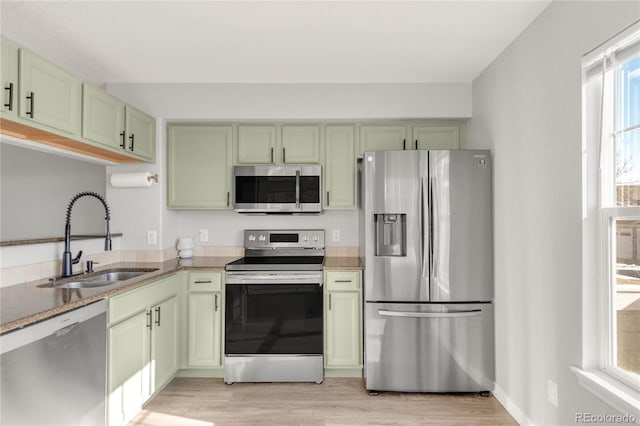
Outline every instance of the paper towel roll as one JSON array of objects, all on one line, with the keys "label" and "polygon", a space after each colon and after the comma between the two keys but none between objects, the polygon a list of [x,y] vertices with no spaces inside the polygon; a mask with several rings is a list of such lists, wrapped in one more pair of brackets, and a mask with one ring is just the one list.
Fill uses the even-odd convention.
[{"label": "paper towel roll", "polygon": [[110,178],[110,182],[113,187],[150,187],[152,184],[152,180],[150,172],[140,172],[138,173],[116,173],[112,174]]}]

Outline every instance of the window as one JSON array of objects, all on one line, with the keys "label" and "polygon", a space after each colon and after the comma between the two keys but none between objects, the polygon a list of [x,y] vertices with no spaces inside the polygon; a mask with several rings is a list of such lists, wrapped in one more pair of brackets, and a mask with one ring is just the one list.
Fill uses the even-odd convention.
[{"label": "window", "polygon": [[640,397],[640,23],[636,23],[599,48],[585,56],[583,63],[583,321],[583,370],[595,371],[611,383],[618,383],[620,389],[630,390],[632,401]]}]

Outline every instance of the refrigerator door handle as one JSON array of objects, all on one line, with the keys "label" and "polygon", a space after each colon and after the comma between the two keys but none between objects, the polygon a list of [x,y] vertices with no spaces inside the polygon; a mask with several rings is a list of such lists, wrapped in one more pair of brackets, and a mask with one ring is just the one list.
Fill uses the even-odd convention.
[{"label": "refrigerator door handle", "polygon": [[[429,277],[429,264],[431,245],[431,229],[429,229],[430,220],[428,196],[428,178],[424,177],[421,180],[420,210],[421,210],[420,218],[421,234],[421,241],[422,259],[421,272],[423,277]],[[428,237],[425,237],[425,231],[428,232]]]},{"label": "refrigerator door handle", "polygon": [[445,312],[418,312],[396,311],[382,310],[382,309],[377,311],[380,316],[397,317],[426,318],[452,318],[471,317],[482,316],[482,310],[459,311]]},{"label": "refrigerator door handle", "polygon": [[439,259],[438,252],[439,251],[438,230],[439,225],[438,218],[439,213],[437,201],[438,195],[438,189],[436,177],[432,177],[430,184],[430,211],[431,223],[432,225],[430,234],[431,242],[430,246],[431,254],[431,265],[432,275],[434,279],[438,277],[438,263]]}]

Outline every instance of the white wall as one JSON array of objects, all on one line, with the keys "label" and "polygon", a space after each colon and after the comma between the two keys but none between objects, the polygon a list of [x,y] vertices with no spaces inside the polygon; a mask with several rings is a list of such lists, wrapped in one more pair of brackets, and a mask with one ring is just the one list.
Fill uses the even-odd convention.
[{"label": "white wall", "polygon": [[[469,147],[491,148],[494,153],[495,250],[497,390],[536,425],[575,424],[575,412],[610,413],[615,411],[579,386],[569,367],[581,362],[581,96],[581,56],[640,17],[640,2],[553,2],[473,83],[473,117],[469,124]],[[547,379],[558,383],[559,407],[555,408],[547,400]]]},{"label": "white wall", "polygon": [[[124,234],[122,245],[124,249],[152,249],[146,242],[146,230],[157,229],[163,232],[158,248],[173,247],[177,236],[191,236],[198,245],[242,246],[242,229],[261,228],[323,228],[327,230],[328,245],[358,246],[357,211],[327,211],[319,216],[245,216],[229,211],[174,211],[166,209],[165,194],[166,174],[164,120],[179,119],[226,120],[267,119],[271,120],[322,119],[433,118],[469,118],[471,110],[471,85],[467,83],[451,84],[129,84],[108,84],[107,91],[157,117],[158,121],[157,165],[127,165],[108,168],[107,173],[134,170],[159,170],[162,185],[136,190],[107,188],[107,196],[114,210],[114,229],[121,229]],[[200,243],[196,239],[199,229],[209,229],[210,242]],[[332,241],[330,232],[333,228],[340,230],[341,241]]]}]

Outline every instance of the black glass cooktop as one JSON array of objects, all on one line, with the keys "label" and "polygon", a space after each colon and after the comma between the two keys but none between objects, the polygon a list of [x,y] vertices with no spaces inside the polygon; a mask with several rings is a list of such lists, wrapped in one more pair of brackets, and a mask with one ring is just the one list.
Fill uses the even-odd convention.
[{"label": "black glass cooktop", "polygon": [[258,270],[295,269],[318,270],[322,269],[322,265],[324,260],[324,256],[261,256],[259,257],[244,257],[226,265],[225,270]]}]

